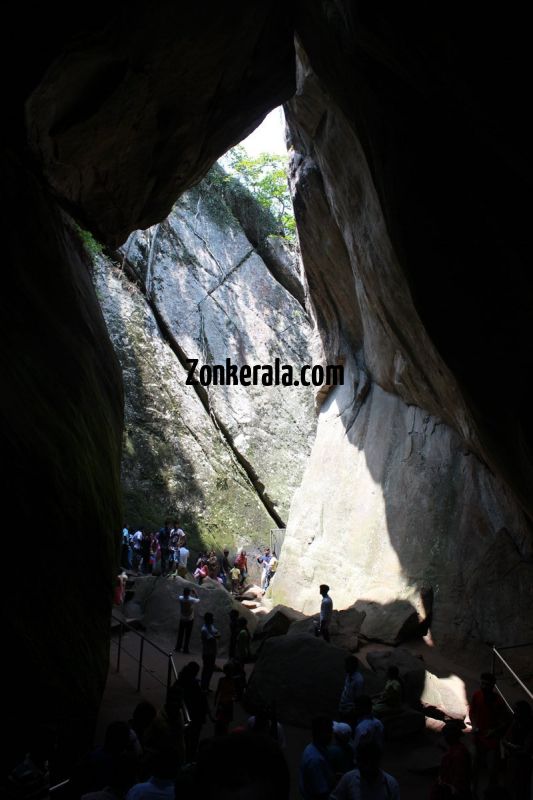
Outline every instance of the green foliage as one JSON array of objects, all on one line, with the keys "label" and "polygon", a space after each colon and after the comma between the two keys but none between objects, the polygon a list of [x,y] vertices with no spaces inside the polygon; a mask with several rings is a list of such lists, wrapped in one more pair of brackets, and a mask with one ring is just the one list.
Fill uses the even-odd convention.
[{"label": "green foliage", "polygon": [[287,178],[287,156],[263,152],[254,158],[250,157],[242,144],[230,149],[223,160],[224,166],[232,173],[237,176],[240,181],[251,192],[261,205],[271,213],[283,231],[285,237],[291,240],[295,239],[296,227]]},{"label": "green foliage", "polygon": [[94,237],[90,232],[82,228],[78,225],[76,225],[77,232],[85,247],[90,256],[94,257],[102,254],[103,247]]}]

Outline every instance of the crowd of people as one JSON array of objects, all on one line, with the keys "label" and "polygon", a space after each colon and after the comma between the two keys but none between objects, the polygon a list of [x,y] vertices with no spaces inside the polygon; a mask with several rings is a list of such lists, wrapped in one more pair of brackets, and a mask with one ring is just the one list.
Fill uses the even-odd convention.
[{"label": "crowd of people", "polygon": [[[130,525],[124,525],[122,532],[121,561],[122,569],[145,575],[156,573],[163,575],[178,575],[185,578],[188,574],[191,551],[187,545],[188,536],[176,520],[171,524],[168,519],[159,530],[150,533],[141,527],[131,533]],[[192,573],[199,586],[206,577],[219,582],[233,594],[240,594],[245,587],[248,576],[248,556],[246,550],[240,547],[232,560],[229,549],[225,548],[217,554],[216,550],[202,551],[198,554]],[[267,547],[255,558],[261,569],[261,588],[264,595],[276,571],[279,563],[276,553]]]},{"label": "crowd of people", "polygon": [[[246,664],[254,659],[247,621],[236,607],[228,612],[225,664],[217,664],[222,636],[212,612],[203,612],[200,633],[201,659],[186,662],[169,690],[164,706],[158,710],[149,702],[139,702],[129,721],[116,721],[110,724],[103,744],[87,754],[75,768],[65,800],[175,800],[198,795],[212,800],[247,800],[288,799],[290,788],[286,735],[277,717],[275,705],[248,706]],[[405,691],[398,667],[389,665],[383,690],[374,696],[367,693],[360,663],[356,655],[347,655],[343,682],[335,717],[316,716],[311,723],[311,741],[300,754],[298,785],[301,800],[400,800],[400,785],[396,777],[382,768],[382,758],[387,756],[387,719],[403,712]],[[448,720],[441,731],[446,750],[427,800],[531,800],[533,752],[533,712],[526,701],[516,703],[512,714],[497,690],[494,675],[484,672],[470,702],[468,728],[462,720]],[[189,577],[187,535],[178,525],[166,526],[150,537],[151,547],[143,549],[144,533],[123,531],[123,558],[143,572],[143,561],[156,552],[167,575],[178,574]],[[199,585],[207,576],[219,580],[230,591],[238,593],[249,575],[246,550],[238,550],[232,566],[227,549],[218,558],[215,552],[199,554],[194,575]],[[30,798],[17,785],[17,781],[30,787],[32,800],[46,797],[46,764],[44,751],[35,746],[11,776],[11,797]],[[175,651],[188,655],[196,613],[201,607],[201,593],[191,584],[183,587],[178,598],[180,613]],[[329,643],[334,608],[328,584],[319,585],[320,609],[314,633]],[[266,547],[256,560],[261,567],[262,591],[266,590],[278,563],[274,554]],[[468,730],[473,747],[467,748],[463,739]],[[249,710],[246,723],[239,722],[244,707]],[[208,574],[195,574],[206,565]],[[235,758],[236,770],[226,759]],[[265,766],[258,777],[257,763]],[[245,753],[250,763],[242,762]]]},{"label": "crowd of people", "polygon": [[[173,800],[198,796],[212,800],[289,800],[290,784],[286,733],[278,720],[275,705],[255,707],[235,725],[235,705],[245,700],[246,678],[235,654],[237,625],[230,632],[234,654],[221,670],[213,695],[208,688],[213,670],[192,660],[185,664],[168,692],[165,704],[159,709],[146,700],[137,704],[129,720],[111,722],[107,729],[104,742],[87,753],[75,767],[65,797],[86,800]],[[365,694],[365,682],[356,656],[346,657],[344,683],[335,720],[326,716],[316,716],[311,723],[311,742],[302,750],[299,767],[299,794],[302,800],[400,800],[399,780],[380,766],[387,749],[384,721],[387,714],[395,712],[395,700],[387,709],[387,686],[378,698]],[[533,716],[529,703],[519,700],[511,714],[496,691],[494,675],[482,673],[479,688],[471,697],[469,713],[474,745],[474,760],[463,740],[463,721],[448,721],[441,732],[445,748],[437,778],[428,794],[420,795],[428,800],[530,800],[533,747]],[[27,756],[10,777],[7,796],[11,798],[48,798],[46,750],[34,735]],[[218,634],[211,614],[204,615],[205,642],[214,641],[211,668],[215,665]],[[388,680],[402,686],[398,673],[390,674]],[[484,790],[479,794],[479,779],[484,773]]]},{"label": "crowd of people", "polygon": [[[379,695],[372,697],[364,693],[364,681],[355,655],[346,658],[346,674],[338,711],[338,722],[326,717],[316,717],[312,724],[312,743],[305,748],[300,765],[300,795],[306,800],[399,800],[400,788],[397,779],[380,768],[380,763],[386,748],[386,718],[400,712],[403,699],[403,687],[398,668],[394,666],[389,667],[385,688]],[[473,757],[464,742],[464,734],[468,729],[462,720],[447,721],[441,732],[446,749],[441,761],[438,776],[431,789],[429,800],[532,800],[533,737],[533,714],[530,704],[519,700],[511,711],[495,688],[496,682],[493,673],[482,673],[480,687],[472,696],[469,707],[470,726],[473,739]]]}]

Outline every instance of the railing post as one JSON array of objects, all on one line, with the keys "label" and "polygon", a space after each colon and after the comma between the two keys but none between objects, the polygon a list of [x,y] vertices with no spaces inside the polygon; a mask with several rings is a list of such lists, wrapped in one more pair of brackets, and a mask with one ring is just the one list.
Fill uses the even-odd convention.
[{"label": "railing post", "polygon": [[116,668],[117,674],[120,670],[121,649],[123,630],[123,624],[121,621],[119,631],[119,637],[117,655],[117,664]]},{"label": "railing post", "polygon": [[166,699],[168,703],[171,682],[172,668],[172,654],[169,654],[167,662],[167,676]]},{"label": "railing post", "polygon": [[144,636],[141,636],[140,640],[139,663],[138,671],[137,688],[136,692],[140,692],[141,683],[141,679],[143,664],[144,639]]}]

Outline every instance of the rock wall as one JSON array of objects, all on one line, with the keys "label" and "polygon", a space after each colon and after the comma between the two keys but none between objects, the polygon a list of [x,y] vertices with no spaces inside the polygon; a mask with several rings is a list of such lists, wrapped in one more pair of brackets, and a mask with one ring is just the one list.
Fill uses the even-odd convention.
[{"label": "rock wall", "polygon": [[431,633],[438,645],[456,646],[481,640],[505,645],[531,640],[532,626],[529,611],[533,598],[530,531],[514,498],[467,447],[455,431],[438,418],[388,392],[373,381],[362,403],[355,401],[361,382],[368,380],[352,359],[346,360],[346,384],[331,392],[321,408],[316,442],[301,485],[293,501],[278,574],[271,585],[275,602],[285,602],[311,615],[319,609],[318,585],[328,583],[336,608],[346,608],[359,599],[374,600],[389,608],[401,601],[409,601],[423,619],[428,609],[423,607],[430,587],[433,593]]},{"label": "rock wall", "polygon": [[318,584],[329,583],[338,607],[346,607],[361,598],[387,603],[408,599],[424,616],[419,591],[433,590],[432,632],[437,639],[463,643],[467,639],[504,643],[530,640],[533,629],[526,611],[533,599],[533,541],[530,524],[516,497],[486,463],[487,442],[474,417],[468,398],[428,335],[393,246],[372,175],[355,129],[310,67],[305,53],[300,50],[297,93],[287,107],[292,146],[292,183],[304,266],[321,342],[315,357],[327,361],[345,360],[347,383],[331,392],[320,411],[318,433],[311,460],[292,507],[280,570],[272,587],[274,598],[310,613],[318,608]]},{"label": "rock wall", "polygon": [[65,761],[90,745],[108,665],[108,635],[117,542],[113,535],[121,520],[119,475],[123,401],[120,373],[91,282],[89,264],[75,232],[32,174],[12,157],[1,161],[4,222],[9,233],[4,253],[6,267],[0,314],[3,388],[0,401],[5,467],[2,481],[4,529],[10,559],[4,563],[3,633],[10,695],[3,715],[10,734],[1,753],[8,763],[28,746],[28,731],[45,724]]},{"label": "rock wall", "polygon": [[[100,257],[95,268],[96,286],[109,331],[122,366],[126,399],[125,442],[122,468],[125,514],[130,523],[158,527],[166,516],[177,516],[194,537],[193,546],[260,545],[268,541],[269,528],[284,524],[313,442],[316,425],[312,388],[296,387],[212,385],[204,388],[186,385],[185,358],[198,359],[198,366],[224,364],[229,357],[236,364],[273,364],[275,359],[297,367],[310,362],[308,343],[313,332],[304,308],[274,277],[257,251],[267,246],[279,277],[285,271],[303,297],[296,257],[274,233],[274,221],[264,214],[251,195],[241,190],[217,166],[201,184],[181,197],[166,220],[150,229],[133,233],[117,255],[123,261],[118,264]],[[225,198],[238,192],[240,200],[232,203],[235,213],[264,220],[256,248],[252,245]]]}]

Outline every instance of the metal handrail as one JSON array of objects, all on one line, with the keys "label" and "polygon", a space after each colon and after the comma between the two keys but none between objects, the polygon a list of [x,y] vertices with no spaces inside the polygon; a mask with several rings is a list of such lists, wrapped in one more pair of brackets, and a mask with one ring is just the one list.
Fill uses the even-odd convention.
[{"label": "metal handrail", "polygon": [[[526,643],[514,645],[510,645],[497,648],[494,644],[492,647],[492,673],[495,674],[496,662],[497,657],[527,695],[533,701],[533,694],[503,657],[499,651],[502,650],[516,649],[524,647],[533,647],[533,642],[530,643]],[[512,710],[511,706],[499,688],[495,687],[497,692],[506,704],[509,709]]]},{"label": "metal handrail", "polygon": [[116,671],[120,673],[120,662],[122,650],[122,640],[124,627],[131,631],[140,638],[139,656],[137,659],[133,654],[128,653],[132,658],[138,662],[137,686],[135,691],[140,692],[141,684],[142,670],[145,669],[143,665],[144,651],[144,644],[145,642],[167,658],[167,673],[166,688],[167,700],[171,684],[173,673],[175,681],[178,676],[172,653],[164,650],[158,645],[146,637],[130,624],[117,616],[112,612],[112,619],[119,623],[120,627],[117,655]]}]

